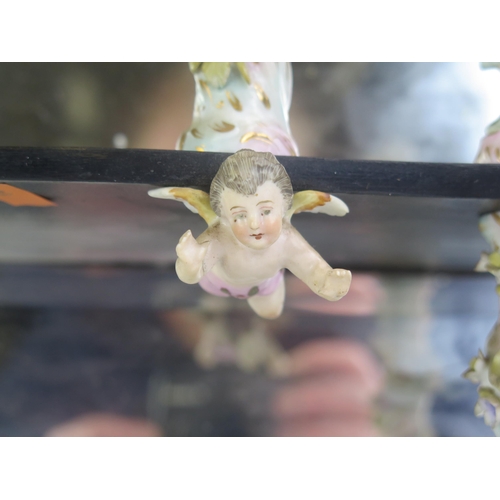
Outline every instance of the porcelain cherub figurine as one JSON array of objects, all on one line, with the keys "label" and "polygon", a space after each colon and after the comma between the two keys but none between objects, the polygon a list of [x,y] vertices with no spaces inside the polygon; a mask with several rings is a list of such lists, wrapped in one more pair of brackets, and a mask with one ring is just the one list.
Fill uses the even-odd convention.
[{"label": "porcelain cherub figurine", "polygon": [[344,216],[348,211],[347,205],[339,199],[329,194],[313,191],[305,191],[294,194],[289,176],[272,153],[241,150],[224,161],[212,182],[209,195],[202,191],[185,188],[162,188],[149,191],[150,196],[182,201],[190,208],[200,214],[210,226],[196,240],[189,230],[182,236],[176,248],[177,255],[176,270],[180,279],[187,284],[199,283],[204,290],[214,295],[246,299],[253,310],[261,317],[270,319],[278,317],[282,311],[285,297],[284,268],[288,269],[320,296],[331,301],[339,300],[348,292],[352,274],[347,270],[331,268],[290,223],[292,215],[301,211],[322,212],[331,215]]}]

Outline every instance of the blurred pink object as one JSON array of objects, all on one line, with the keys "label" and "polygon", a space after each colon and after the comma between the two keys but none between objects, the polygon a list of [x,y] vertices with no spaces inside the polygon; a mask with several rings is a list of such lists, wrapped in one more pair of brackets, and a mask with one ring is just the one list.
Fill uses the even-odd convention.
[{"label": "blurred pink object", "polygon": [[384,376],[382,370],[368,349],[358,342],[337,339],[329,340],[311,341],[290,351],[290,359],[291,381],[277,392],[272,405],[273,413],[277,421],[276,434],[280,436],[377,436],[378,432],[373,420],[373,402],[384,387]]}]

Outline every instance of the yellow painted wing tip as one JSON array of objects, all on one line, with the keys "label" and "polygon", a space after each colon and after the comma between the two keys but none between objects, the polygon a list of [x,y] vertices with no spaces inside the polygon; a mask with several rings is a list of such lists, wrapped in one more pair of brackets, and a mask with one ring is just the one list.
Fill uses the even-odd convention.
[{"label": "yellow painted wing tip", "polygon": [[209,194],[201,190],[190,188],[167,187],[150,190],[148,191],[148,195],[152,197],[180,201],[191,211],[200,215],[207,223],[209,225],[213,224],[218,218],[211,208]]},{"label": "yellow painted wing tip", "polygon": [[291,218],[294,213],[306,212],[317,213],[324,213],[331,216],[343,216],[349,213],[349,209],[343,201],[331,194],[312,190],[307,190],[295,193],[293,199],[292,207],[287,213],[287,217]]}]

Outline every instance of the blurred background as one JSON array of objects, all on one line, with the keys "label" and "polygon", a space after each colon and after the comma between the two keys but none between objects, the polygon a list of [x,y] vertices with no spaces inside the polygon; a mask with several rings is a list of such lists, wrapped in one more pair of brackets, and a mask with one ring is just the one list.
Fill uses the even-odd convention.
[{"label": "blurred background", "polygon": [[[275,322],[256,321],[244,303],[231,299],[220,301],[178,281],[173,271],[173,254],[163,263],[119,265],[79,262],[43,265],[6,258],[0,263],[0,435],[41,435],[275,435],[490,436],[492,431],[472,414],[477,395],[474,385],[459,376],[484,342],[499,313],[494,278],[465,269],[448,272],[379,268],[366,264],[354,275],[352,289],[344,300],[330,304],[317,297],[291,276],[287,276],[287,301],[284,315]],[[485,127],[500,115],[500,76],[494,71],[481,71],[479,63],[293,63],[294,89],[289,122],[302,157],[472,163]],[[81,147],[175,149],[177,138],[191,124],[195,85],[187,63],[0,63],[0,147]],[[164,237],[172,249],[183,231],[166,224]],[[9,248],[9,238],[24,237],[36,249],[37,237],[5,233],[0,245]],[[478,231],[474,249],[488,250]],[[354,416],[359,425],[348,427]],[[463,214],[473,221],[476,213]],[[352,357],[352,367],[342,360]],[[332,353],[325,362],[321,353]]]}]

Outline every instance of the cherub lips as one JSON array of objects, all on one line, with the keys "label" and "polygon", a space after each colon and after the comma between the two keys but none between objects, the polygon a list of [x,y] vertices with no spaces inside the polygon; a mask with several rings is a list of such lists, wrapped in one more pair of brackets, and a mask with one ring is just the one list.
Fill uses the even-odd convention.
[{"label": "cherub lips", "polygon": [[249,236],[254,237],[255,237],[256,240],[260,240],[264,234],[263,233],[259,233],[257,234],[252,234]]}]

